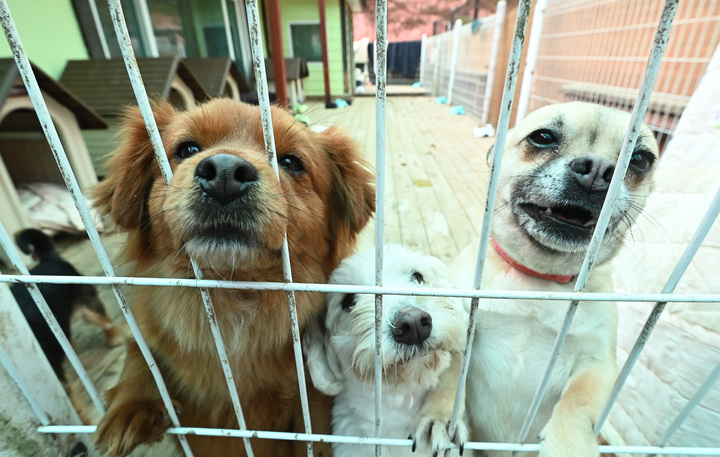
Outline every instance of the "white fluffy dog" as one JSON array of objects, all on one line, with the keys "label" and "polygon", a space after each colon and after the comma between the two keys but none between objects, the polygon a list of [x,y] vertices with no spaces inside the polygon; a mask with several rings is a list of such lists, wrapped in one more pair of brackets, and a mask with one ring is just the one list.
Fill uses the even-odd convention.
[{"label": "white fluffy dog", "polygon": [[[401,446],[383,446],[383,455],[392,457],[411,456],[416,449],[436,455],[454,442],[461,450],[468,436],[462,410],[454,437],[449,437],[448,430],[460,369],[460,352],[465,346],[468,312],[461,300],[443,297],[397,296],[385,295],[383,300],[382,345],[383,384],[382,389],[382,436],[387,438],[414,439],[412,448]],[[311,378],[318,389],[330,395],[336,395],[332,412],[333,434],[371,437],[375,435],[375,396],[374,377],[375,355],[375,295],[332,293],[327,296],[327,312],[324,324],[306,332],[304,341]],[[451,288],[445,265],[438,259],[394,245],[385,246],[383,286]],[[331,276],[330,283],[352,285],[375,285],[374,250],[345,258]],[[334,457],[375,456],[373,445],[334,443],[333,450]]]}]

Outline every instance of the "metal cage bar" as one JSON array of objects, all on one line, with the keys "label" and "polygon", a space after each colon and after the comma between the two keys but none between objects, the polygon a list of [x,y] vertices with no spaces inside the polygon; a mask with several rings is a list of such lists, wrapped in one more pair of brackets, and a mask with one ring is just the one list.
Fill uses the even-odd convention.
[{"label": "metal cage bar", "polygon": [[[475,329],[478,300],[482,298],[558,300],[572,301],[545,372],[545,377],[549,377],[578,303],[591,300],[656,302],[656,306],[671,302],[720,302],[719,294],[671,294],[703,239],[720,210],[720,191],[661,294],[584,293],[583,289],[591,270],[632,151],[636,134],[649,101],[649,96],[678,1],[668,0],[658,30],[656,44],[651,53],[642,86],[615,174],[583,267],[573,293],[544,292],[480,291],[501,162],[530,4],[530,0],[520,1],[510,63],[506,78],[496,146],[492,164],[473,290],[400,288],[382,286],[385,156],[385,104],[386,2],[378,0],[376,9],[378,29],[376,121],[377,201],[376,224],[376,286],[352,286],[293,283],[286,236],[282,252],[284,283],[214,281],[204,280],[200,269],[193,265],[197,279],[180,279],[119,277],[115,275],[62,149],[55,156],[106,273],[105,277],[30,276],[21,267],[19,275],[0,275],[0,282],[26,284],[32,291],[37,283],[111,284],[140,348],[147,346],[119,288],[127,284],[169,287],[187,286],[199,288],[208,314],[214,314],[208,289],[217,288],[252,290],[284,290],[287,294],[298,379],[306,430],[305,434],[247,430],[219,329],[212,327],[216,345],[222,363],[240,429],[211,429],[195,427],[179,427],[176,415],[169,433],[178,434],[182,444],[186,434],[245,438],[246,450],[250,456],[249,438],[307,441],[310,456],[313,442],[356,443],[376,446],[376,455],[380,455],[380,446],[411,446],[411,440],[382,438],[380,421],[382,384],[381,345],[379,337],[383,295],[449,296],[471,298],[471,317],[468,329],[468,343],[463,354],[463,366],[457,392],[462,392],[466,384],[470,352]],[[355,437],[313,434],[311,428],[294,296],[296,291],[345,292],[376,294],[376,437]],[[118,0],[108,0],[121,45],[125,39],[123,54],[164,177],[168,183],[172,175],[147,99],[127,35]],[[247,0],[248,21],[253,47],[253,60],[259,95],[268,159],[278,174],[264,66],[256,0]],[[600,446],[601,452],[707,455],[717,454],[717,448],[690,448],[662,446],[720,375],[720,363],[715,368],[685,408],[670,426],[658,446]],[[484,443],[467,443],[466,449],[538,451],[538,444]],[[44,433],[93,433],[95,426],[50,425],[39,416],[44,425],[38,429]],[[147,360],[172,418],[174,412],[166,388],[148,350]],[[662,309],[652,313],[638,341],[648,336]],[[433,72],[439,74],[439,54],[443,37],[434,40],[436,58]],[[0,242],[16,255],[7,234],[0,230]],[[5,0],[0,0],[2,19],[11,21]],[[457,394],[451,425],[451,436],[457,422],[458,400]],[[20,46],[13,49],[25,59],[24,64],[29,70],[29,63]],[[534,401],[542,398],[544,388],[541,382]],[[604,420],[613,404],[614,398],[607,403]],[[533,419],[532,406],[526,421],[529,426]],[[619,379],[613,395],[621,389],[623,381]],[[641,346],[633,350],[636,359],[642,350]],[[55,136],[46,133],[52,147]],[[192,455],[185,440],[185,455]],[[612,62],[609,58],[606,68],[610,73]],[[626,364],[628,375],[634,362]],[[77,357],[71,349],[68,357]],[[43,106],[42,98],[36,108]]]},{"label": "metal cage bar", "polygon": [[[515,90],[524,40],[526,33],[531,0],[521,0],[519,3],[512,44],[501,105],[502,109],[498,122],[496,141],[490,166],[490,179],[488,185],[487,195],[473,283],[473,288],[478,291],[481,287],[483,274],[490,236],[490,232],[500,174],[500,167],[502,160]],[[472,299],[470,309],[466,346],[463,352],[460,378],[458,384],[449,431],[452,437],[456,427],[459,413],[461,394],[464,390],[467,379],[472,345],[474,340],[477,323],[478,299]]]},{"label": "metal cage bar", "polygon": [[[589,244],[587,252],[573,291],[583,292],[599,250],[622,186],[638,136],[641,124],[649,103],[650,94],[654,85],[670,31],[674,14],[677,8],[678,0],[667,0],[657,27],[654,43],[649,56],[645,72],[637,100],[632,113],[630,122],[607,193],[598,221]],[[518,437],[518,442],[524,441],[529,431],[548,385],[554,367],[580,301],[574,299],[568,308],[564,322],[554,344],[546,369]]]},{"label": "metal cage bar", "polygon": [[[387,2],[383,0],[376,0],[376,27],[375,67],[376,75],[376,186],[375,265],[375,284],[379,287],[383,286],[384,234],[384,220],[385,208],[384,204],[385,188],[386,118],[387,49]],[[383,377],[382,358],[382,336],[383,294],[375,294],[375,324],[374,328],[375,350],[374,370],[375,390],[375,437],[380,438],[382,434],[382,381]],[[381,457],[382,449],[378,443],[375,447],[375,457]]]},{"label": "metal cage bar", "polygon": [[[267,88],[267,80],[263,56],[262,38],[260,34],[260,24],[258,4],[256,0],[246,0],[246,5],[251,42],[253,66],[256,80],[266,152],[270,163],[279,182],[279,175],[270,108],[269,94]],[[303,417],[306,433],[312,434],[306,383],[296,304],[294,291],[287,291],[288,308],[290,317],[291,329],[293,340],[293,345]],[[292,283],[292,276],[287,235],[285,233],[281,253],[284,280],[287,284]],[[308,456],[312,457],[313,453],[312,441],[307,441],[307,448]]]},{"label": "metal cage bar", "polygon": [[[124,18],[121,4],[119,0],[107,0],[110,10],[116,35],[119,43],[123,58],[138,105],[145,123],[150,140],[165,183],[169,184],[172,178],[172,173],[146,91],[142,79]],[[201,297],[208,316],[208,320],[221,363],[236,417],[241,428],[246,428],[245,422],[232,372],[217,321],[215,319],[215,311],[207,288],[200,288]],[[193,271],[197,279],[202,279],[202,272],[195,262],[191,260]],[[252,451],[248,438],[244,442],[247,454],[252,456]],[[185,438],[181,443],[186,453],[191,452]],[[173,420],[170,410],[174,408],[165,404],[172,421]]]}]

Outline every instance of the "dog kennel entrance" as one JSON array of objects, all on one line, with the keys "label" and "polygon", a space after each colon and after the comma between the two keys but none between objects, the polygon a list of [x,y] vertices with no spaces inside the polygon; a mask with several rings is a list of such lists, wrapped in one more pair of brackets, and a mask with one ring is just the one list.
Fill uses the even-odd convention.
[{"label": "dog kennel entrance", "polygon": [[[62,192],[66,192],[62,178],[31,102],[12,59],[1,59],[0,64],[0,139],[0,187],[6,197],[0,201],[0,218],[11,233],[31,225],[20,197],[23,188],[29,185],[52,183],[61,185]],[[98,115],[38,68],[32,67],[38,76],[38,81],[47,101],[52,119],[57,126],[71,166],[81,188],[86,190],[98,182],[88,150],[82,136],[81,129],[104,129],[107,125]]]}]

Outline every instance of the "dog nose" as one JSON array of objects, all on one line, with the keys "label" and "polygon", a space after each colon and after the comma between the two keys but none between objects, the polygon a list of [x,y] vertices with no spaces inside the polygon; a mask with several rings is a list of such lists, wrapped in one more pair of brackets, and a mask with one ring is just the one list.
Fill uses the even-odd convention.
[{"label": "dog nose", "polygon": [[420,345],[430,336],[432,329],[432,317],[428,313],[417,308],[407,308],[397,313],[394,324],[393,333],[393,338],[399,343],[410,345]]},{"label": "dog nose", "polygon": [[258,180],[258,172],[254,166],[242,158],[229,154],[217,154],[205,158],[196,166],[195,175],[202,190],[209,196],[213,198],[223,205],[231,202],[243,195],[248,191],[252,184]]},{"label": "dog nose", "polygon": [[572,160],[569,165],[573,175],[580,185],[588,191],[606,191],[609,187],[615,167],[615,163],[603,157],[595,156],[586,156]]}]

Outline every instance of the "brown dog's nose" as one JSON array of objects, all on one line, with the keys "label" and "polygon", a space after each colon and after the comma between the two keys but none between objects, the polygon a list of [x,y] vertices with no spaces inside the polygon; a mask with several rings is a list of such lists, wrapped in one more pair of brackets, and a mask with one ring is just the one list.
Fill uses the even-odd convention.
[{"label": "brown dog's nose", "polygon": [[589,192],[606,191],[608,188],[614,172],[615,164],[607,158],[596,156],[585,156],[572,160],[569,165],[572,174],[581,186]]},{"label": "brown dog's nose", "polygon": [[421,345],[430,336],[432,329],[432,318],[428,313],[417,308],[407,308],[397,313],[394,324],[393,333],[393,338],[399,343],[410,345]]},{"label": "brown dog's nose", "polygon": [[223,205],[231,202],[243,195],[248,191],[252,184],[258,180],[258,172],[254,166],[242,158],[229,154],[218,154],[204,158],[196,167],[195,175],[202,190],[209,196],[213,198]]}]

